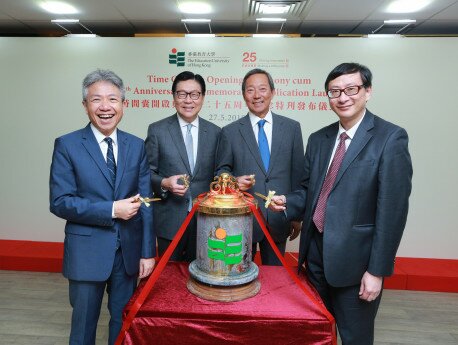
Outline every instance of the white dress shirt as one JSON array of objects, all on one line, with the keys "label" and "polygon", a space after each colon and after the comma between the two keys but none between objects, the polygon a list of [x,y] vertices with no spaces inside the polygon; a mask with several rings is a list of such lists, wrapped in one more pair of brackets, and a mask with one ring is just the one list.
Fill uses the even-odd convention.
[{"label": "white dress shirt", "polygon": [[[106,162],[107,158],[108,144],[104,139],[107,137],[103,134],[91,123],[90,127],[98,143],[105,160]],[[109,136],[112,140],[113,152],[115,160],[116,165],[117,163],[118,148],[117,139],[117,130],[116,128],[110,136]],[[112,210],[112,218],[116,218],[115,215],[114,207],[114,203],[113,201]]]},{"label": "white dress shirt", "polygon": [[[192,126],[191,131],[193,142],[193,155],[194,163],[196,162],[197,154],[198,143],[199,123],[199,117],[197,116],[195,120],[191,122]],[[189,123],[184,120],[177,114],[178,119],[181,130],[183,137],[184,142],[186,142],[187,126]]]},{"label": "white dress shirt", "polygon": [[[98,143],[106,162],[107,159],[108,144],[104,139],[107,137],[103,134],[91,123],[90,127]],[[110,136],[108,136],[112,139],[113,145],[113,152],[115,160],[116,165],[117,163],[118,148],[117,139],[117,130],[116,128]]]},{"label": "white dress shirt", "polygon": [[345,144],[347,150],[355,134],[365,115],[365,112],[364,114],[360,120],[351,128],[349,130],[345,130],[342,126],[340,122],[339,123],[339,129],[337,135],[336,141],[334,146],[330,161],[329,160],[328,168],[328,170],[330,166],[332,161],[335,154],[335,152],[340,141],[340,135],[345,131],[349,138],[346,139]]},{"label": "white dress shirt", "polygon": [[[266,120],[266,121],[263,127],[266,135],[269,147],[269,151],[271,152],[272,135],[273,121],[272,112],[269,110],[265,117],[263,119]],[[256,141],[258,144],[258,139],[259,127],[258,123],[262,118],[259,117],[249,112],[249,116],[252,127],[255,135]]]}]

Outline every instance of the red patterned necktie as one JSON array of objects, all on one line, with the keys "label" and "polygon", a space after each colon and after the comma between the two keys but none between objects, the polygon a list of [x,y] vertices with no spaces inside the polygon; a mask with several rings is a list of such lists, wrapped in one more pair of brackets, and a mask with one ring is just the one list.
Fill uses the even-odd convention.
[{"label": "red patterned necktie", "polygon": [[315,211],[313,216],[313,220],[319,232],[323,232],[324,226],[326,207],[328,197],[331,190],[334,184],[337,175],[341,165],[346,151],[345,140],[350,137],[344,131],[340,136],[338,145],[336,149],[334,157],[328,171],[320,193]]}]

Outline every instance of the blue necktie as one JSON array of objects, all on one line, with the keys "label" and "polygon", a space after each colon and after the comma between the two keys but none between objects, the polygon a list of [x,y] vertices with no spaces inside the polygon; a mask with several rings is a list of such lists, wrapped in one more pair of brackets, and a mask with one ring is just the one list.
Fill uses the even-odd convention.
[{"label": "blue necktie", "polygon": [[270,154],[269,147],[267,139],[266,134],[263,127],[266,122],[267,121],[263,119],[258,122],[259,129],[258,136],[258,144],[262,160],[264,164],[265,170],[267,172],[269,167],[270,159]]},{"label": "blue necktie", "polygon": [[111,179],[112,177],[113,186],[115,185],[116,175],[116,165],[113,150],[113,144],[112,146],[113,140],[109,137],[107,137],[103,140],[106,142],[108,146],[107,155],[107,159],[106,161],[108,169],[110,173]]}]

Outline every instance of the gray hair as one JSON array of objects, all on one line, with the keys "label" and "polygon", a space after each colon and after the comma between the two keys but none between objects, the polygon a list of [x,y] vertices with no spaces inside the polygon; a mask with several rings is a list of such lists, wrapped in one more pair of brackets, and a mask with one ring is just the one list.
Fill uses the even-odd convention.
[{"label": "gray hair", "polygon": [[269,85],[271,89],[271,91],[274,91],[275,87],[274,88],[274,83],[271,75],[267,71],[257,68],[255,68],[246,73],[246,74],[243,79],[242,86],[242,92],[244,93],[245,91],[247,79],[251,76],[255,74],[265,74],[268,79]]},{"label": "gray hair", "polygon": [[120,90],[123,102],[125,99],[125,90],[123,82],[121,78],[113,72],[109,70],[97,69],[86,76],[83,81],[82,86],[82,91],[83,101],[85,101],[87,97],[88,92],[88,88],[93,84],[100,81],[104,81],[109,82],[115,86]]}]

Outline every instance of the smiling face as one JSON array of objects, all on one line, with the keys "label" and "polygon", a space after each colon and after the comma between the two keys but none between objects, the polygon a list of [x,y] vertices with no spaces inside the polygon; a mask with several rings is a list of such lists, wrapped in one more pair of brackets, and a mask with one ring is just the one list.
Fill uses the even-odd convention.
[{"label": "smiling face", "polygon": [[270,87],[268,77],[264,74],[258,73],[260,74],[254,74],[247,78],[246,82],[245,89],[243,96],[247,106],[249,108],[250,112],[259,117],[264,118],[270,109],[270,105],[274,95],[273,91]]},{"label": "smiling face", "polygon": [[123,115],[123,105],[121,91],[113,84],[107,81],[101,81],[94,83],[87,88],[87,95],[83,103],[91,123],[105,136],[109,136],[115,130]]},{"label": "smiling face", "polygon": [[[174,102],[173,103],[179,116],[186,122],[190,123],[196,119],[200,110],[201,110],[204,100],[204,95],[202,94],[202,90],[201,86],[196,80],[191,79],[189,80],[181,81],[177,83],[176,88],[176,92],[185,92],[187,93],[186,97],[183,99],[178,98],[177,94],[175,93],[173,97]],[[191,93],[201,93],[199,98],[195,100],[191,98]]]},{"label": "smiling face", "polygon": [[[329,100],[330,106],[339,118],[342,125],[345,129],[349,129],[355,125],[361,118],[365,112],[367,102],[370,98],[372,90],[371,87],[364,88],[363,86],[356,95],[348,96],[343,92],[341,92],[340,96],[336,98],[330,98]],[[344,74],[328,82],[328,90],[337,89],[343,89],[352,86],[359,86],[363,84],[361,76],[359,72],[351,74]]]}]

